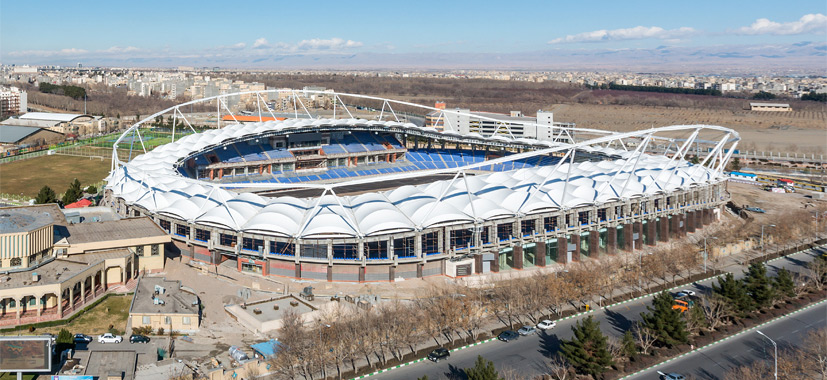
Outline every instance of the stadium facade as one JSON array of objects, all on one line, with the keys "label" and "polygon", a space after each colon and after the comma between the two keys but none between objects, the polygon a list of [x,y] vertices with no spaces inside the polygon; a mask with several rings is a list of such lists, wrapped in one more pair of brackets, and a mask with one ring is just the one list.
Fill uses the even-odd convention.
[{"label": "stadium facade", "polygon": [[[680,237],[715,220],[728,197],[722,171],[738,141],[737,133],[725,127],[699,125],[669,126],[624,134],[561,126],[552,139],[542,140],[436,130],[401,120],[391,106],[421,107],[427,111],[460,113],[360,95],[335,94],[343,118],[313,116],[277,121],[238,123],[174,139],[125,163],[114,150],[112,170],[106,186],[106,202],[124,216],[149,216],[170,234],[184,256],[215,265],[232,259],[240,270],[275,276],[334,281],[391,281],[437,275],[460,276],[564,263],[635,249]],[[354,118],[343,99],[382,101],[382,111],[377,120]],[[141,132],[154,117],[168,113],[186,120],[179,106],[154,114],[125,132],[115,146],[134,135],[143,144]],[[703,143],[705,156],[693,164],[687,160],[690,151],[699,152]],[[220,110],[222,96],[196,102],[215,101]]]}]

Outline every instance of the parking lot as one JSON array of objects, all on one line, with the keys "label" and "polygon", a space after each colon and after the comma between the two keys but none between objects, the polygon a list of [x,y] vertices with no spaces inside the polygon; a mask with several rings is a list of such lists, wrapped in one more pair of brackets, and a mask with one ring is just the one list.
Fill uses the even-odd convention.
[{"label": "parking lot", "polygon": [[134,352],[137,356],[137,363],[139,366],[144,364],[155,363],[157,360],[157,348],[167,349],[169,342],[169,338],[165,337],[151,337],[151,341],[145,344],[139,343],[133,344],[129,343],[129,336],[123,336],[124,340],[120,343],[107,343],[105,344],[97,342],[97,336],[93,336],[93,341],[87,344],[76,344],[75,357],[80,358],[82,363],[89,363],[90,354],[94,351],[97,352],[104,352],[108,351],[113,352]]}]

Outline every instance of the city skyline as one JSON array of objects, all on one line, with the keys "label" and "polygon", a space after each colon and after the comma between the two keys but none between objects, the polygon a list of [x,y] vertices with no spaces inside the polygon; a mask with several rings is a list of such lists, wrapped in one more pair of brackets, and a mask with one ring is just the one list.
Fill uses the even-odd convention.
[{"label": "city skyline", "polygon": [[[827,6],[818,2],[793,2],[782,8],[766,3],[749,5],[706,2],[687,4],[664,4],[656,2],[581,4],[548,4],[540,2],[521,2],[502,9],[499,3],[421,3],[407,7],[371,2],[357,6],[324,2],[317,6],[246,3],[246,7],[231,7],[218,3],[182,3],[144,2],[136,4],[87,3],[81,7],[50,1],[42,2],[35,25],[58,25],[74,32],[55,33],[53,28],[34,28],[30,18],[20,16],[31,10],[19,3],[2,3],[0,58],[3,64],[117,66],[146,67],[171,67],[183,65],[273,69],[293,67],[324,68],[517,68],[546,69],[582,67],[589,68],[688,64],[696,61],[725,67],[745,64],[824,70],[824,58],[827,53]],[[66,20],[77,20],[77,26]]]}]

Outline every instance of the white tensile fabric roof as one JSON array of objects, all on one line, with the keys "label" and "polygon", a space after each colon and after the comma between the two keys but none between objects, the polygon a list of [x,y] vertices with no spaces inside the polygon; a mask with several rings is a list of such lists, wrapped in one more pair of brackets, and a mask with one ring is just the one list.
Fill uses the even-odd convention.
[{"label": "white tensile fabric roof", "polygon": [[[328,125],[366,125],[424,129],[410,124],[348,119],[344,120],[294,120],[234,125],[184,137],[174,143],[163,145],[121,166],[108,177],[107,188],[127,203],[139,205],[151,212],[205,225],[266,235],[301,238],[350,237],[368,236],[410,231],[445,225],[481,221],[590,205],[619,199],[646,196],[716,180],[711,169],[681,161],[674,169],[662,170],[669,165],[669,158],[600,147],[592,147],[591,151],[622,157],[598,162],[561,163],[557,168],[547,166],[463,177],[415,186],[403,186],[389,191],[339,197],[328,193],[321,198],[263,197],[250,193],[235,193],[205,182],[183,178],[174,168],[175,163],[193,153],[228,140],[275,130]],[[637,161],[635,173],[617,173],[628,160]],[[629,171],[632,166],[631,162],[622,170]]]}]

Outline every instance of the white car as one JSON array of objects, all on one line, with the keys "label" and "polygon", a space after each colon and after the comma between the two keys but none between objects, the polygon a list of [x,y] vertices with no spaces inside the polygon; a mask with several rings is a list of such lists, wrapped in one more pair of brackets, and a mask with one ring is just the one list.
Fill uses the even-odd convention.
[{"label": "white car", "polygon": [[684,289],[679,292],[681,292],[687,295],[691,296],[695,296],[696,294],[696,292],[688,289]]},{"label": "white car", "polygon": [[536,328],[542,330],[546,330],[554,328],[556,326],[556,322],[549,320],[543,320],[536,325]]},{"label": "white car", "polygon": [[108,343],[120,343],[124,340],[121,336],[117,336],[110,333],[106,333],[98,337],[98,342],[103,344]]}]

